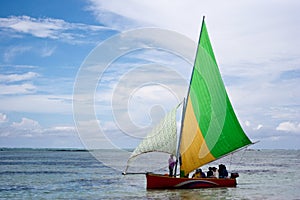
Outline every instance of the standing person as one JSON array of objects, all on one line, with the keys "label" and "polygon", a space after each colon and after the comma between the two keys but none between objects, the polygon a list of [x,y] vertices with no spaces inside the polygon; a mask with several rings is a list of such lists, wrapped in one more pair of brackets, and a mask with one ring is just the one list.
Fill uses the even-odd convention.
[{"label": "standing person", "polygon": [[173,158],[173,155],[170,155],[170,157],[168,161],[169,165],[169,176],[172,177],[173,175],[173,169],[175,165],[175,162]]}]

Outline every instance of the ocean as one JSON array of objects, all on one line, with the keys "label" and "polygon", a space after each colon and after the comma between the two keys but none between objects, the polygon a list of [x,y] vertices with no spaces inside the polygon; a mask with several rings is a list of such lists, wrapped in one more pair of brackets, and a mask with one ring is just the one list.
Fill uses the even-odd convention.
[{"label": "ocean", "polygon": [[[238,185],[234,188],[218,188],[183,190],[145,190],[145,175],[122,175],[121,172],[106,166],[91,155],[89,151],[81,150],[59,149],[10,149],[2,148],[0,152],[0,198],[3,199],[205,199],[300,199],[300,175],[299,171],[300,163],[300,150],[247,150],[239,152],[202,168],[205,172],[208,166],[216,166],[220,163],[226,164],[227,168],[230,172],[238,172],[241,176],[237,179]],[[106,151],[113,161],[116,151]],[[161,173],[167,173],[167,168],[163,168]]]}]

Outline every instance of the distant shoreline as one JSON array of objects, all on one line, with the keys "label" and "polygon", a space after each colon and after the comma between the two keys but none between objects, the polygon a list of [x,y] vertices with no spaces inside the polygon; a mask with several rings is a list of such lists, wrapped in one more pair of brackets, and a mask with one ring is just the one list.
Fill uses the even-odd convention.
[{"label": "distant shoreline", "polygon": [[[103,151],[101,150],[110,151],[116,151],[116,149],[92,149],[74,148],[34,148],[12,147],[0,147],[0,151],[53,151],[64,152],[62,151],[71,152],[82,152],[99,151]],[[129,151],[131,152],[135,149],[122,149],[125,151]]]},{"label": "distant shoreline", "polygon": [[29,151],[27,150],[34,151],[38,150],[41,151],[75,151],[73,152],[80,151],[78,152],[85,151],[90,151],[86,149],[69,148],[25,148],[19,147],[21,148],[7,147],[0,147],[0,151],[22,151],[26,150]]},{"label": "distant shoreline", "polygon": [[[74,148],[42,148],[18,147],[0,147],[0,152],[3,151],[41,151],[66,152],[85,152],[102,151],[119,151],[119,149],[92,149]],[[296,151],[300,150],[300,149],[262,149],[248,148],[250,149],[245,149],[245,151],[269,151],[288,150],[286,151],[292,150]],[[124,151],[134,152],[134,149],[127,148],[129,149],[121,149]]]}]

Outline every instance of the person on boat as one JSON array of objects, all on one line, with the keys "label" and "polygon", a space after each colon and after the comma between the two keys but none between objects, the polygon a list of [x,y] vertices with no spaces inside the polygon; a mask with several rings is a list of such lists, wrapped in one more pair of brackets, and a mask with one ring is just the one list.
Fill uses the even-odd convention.
[{"label": "person on boat", "polygon": [[225,165],[221,164],[219,166],[219,171],[218,169],[219,173],[219,178],[227,178],[228,176],[228,172]]},{"label": "person on boat", "polygon": [[207,178],[217,178],[218,177],[217,174],[217,168],[215,167],[209,167],[209,171],[207,173]]},{"label": "person on boat", "polygon": [[216,167],[212,167],[213,175],[212,176],[213,178],[217,178],[218,176],[217,168]]},{"label": "person on boat", "polygon": [[207,173],[207,178],[211,178],[213,175],[212,167],[207,168],[209,169]]},{"label": "person on boat", "polygon": [[197,171],[193,174],[192,178],[206,178],[206,176],[204,172],[203,173],[201,168],[198,169],[195,170]]},{"label": "person on boat", "polygon": [[173,169],[175,165],[176,162],[175,161],[173,158],[173,155],[170,155],[170,157],[168,161],[169,165],[169,176],[172,177],[173,175]]}]

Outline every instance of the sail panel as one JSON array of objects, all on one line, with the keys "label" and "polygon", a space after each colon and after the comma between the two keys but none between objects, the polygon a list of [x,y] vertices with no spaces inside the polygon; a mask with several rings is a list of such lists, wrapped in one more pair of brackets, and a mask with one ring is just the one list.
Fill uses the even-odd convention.
[{"label": "sail panel", "polygon": [[[190,99],[188,99],[188,103],[186,107],[185,124],[185,131],[189,133],[189,137],[182,137],[180,149],[181,152],[186,152],[181,154],[181,164],[182,162],[181,169],[183,169],[189,172],[194,170],[196,166],[200,166],[212,161],[216,159],[215,158],[210,152],[210,151],[207,146],[202,133],[200,129],[199,128],[198,123],[193,111],[193,107]],[[199,149],[204,149],[200,152]],[[198,153],[202,153],[201,155]]]},{"label": "sail panel", "polygon": [[175,155],[176,155],[177,133],[176,116],[176,112],[180,104],[179,105],[172,109],[161,121],[147,136],[137,147],[132,153],[129,159],[130,159],[138,155],[149,152],[162,152],[169,153]]},{"label": "sail panel", "polygon": [[[188,158],[194,160],[198,160],[197,162],[193,161],[190,165],[183,162],[190,162],[186,159],[182,160],[181,170],[186,174],[205,164],[221,157],[235,150],[252,143],[245,134],[240,125],[234,112],[223,83],[207,32],[205,22],[203,21],[202,29],[198,46],[190,87],[187,106],[191,106],[191,108],[187,108],[185,113],[182,134],[182,144],[180,148],[182,158]],[[191,115],[195,115],[196,124],[198,128],[192,128],[193,133],[191,133],[191,123],[189,119]],[[207,155],[209,155],[209,159],[203,159]]]}]

